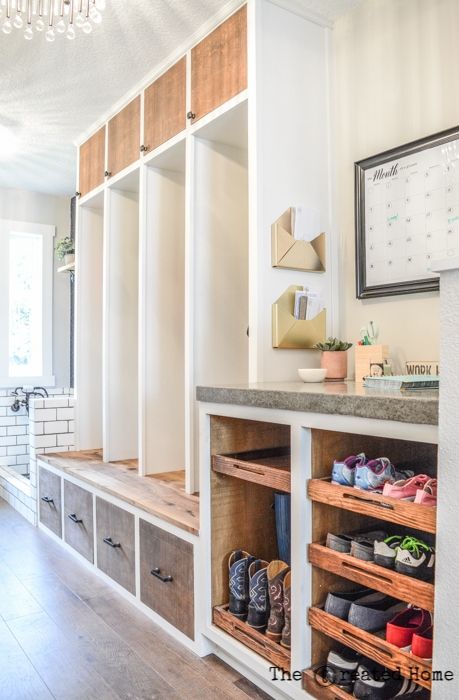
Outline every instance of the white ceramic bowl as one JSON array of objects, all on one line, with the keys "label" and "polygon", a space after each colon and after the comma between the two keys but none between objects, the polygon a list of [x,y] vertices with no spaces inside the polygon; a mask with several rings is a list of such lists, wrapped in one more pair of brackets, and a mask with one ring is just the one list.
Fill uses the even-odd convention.
[{"label": "white ceramic bowl", "polygon": [[313,369],[309,368],[307,369],[298,369],[298,374],[300,378],[303,382],[310,383],[316,383],[323,382],[325,378],[327,373],[327,369],[315,368]]}]

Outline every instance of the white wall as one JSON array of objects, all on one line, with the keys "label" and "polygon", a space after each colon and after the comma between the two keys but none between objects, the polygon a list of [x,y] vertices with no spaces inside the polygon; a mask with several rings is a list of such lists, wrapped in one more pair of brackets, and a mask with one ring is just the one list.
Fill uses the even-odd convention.
[{"label": "white wall", "polygon": [[[52,225],[56,226],[56,240],[70,234],[70,198],[10,189],[0,189],[0,218]],[[53,370],[57,386],[69,386],[70,362],[70,296],[68,275],[57,273],[58,262],[55,258],[55,264],[53,296],[54,303],[53,316]]]},{"label": "white wall", "polygon": [[381,340],[390,345],[393,356],[400,361],[408,359],[439,359],[439,301],[437,292],[361,301],[355,298],[354,231],[354,162],[385,150],[457,125],[459,120],[459,91],[457,87],[459,3],[455,0],[365,0],[352,12],[337,21],[332,32],[333,76],[332,104],[337,227],[340,233],[342,283],[341,306],[341,334],[348,340],[357,340],[359,328],[370,320],[378,322],[381,329]]}]

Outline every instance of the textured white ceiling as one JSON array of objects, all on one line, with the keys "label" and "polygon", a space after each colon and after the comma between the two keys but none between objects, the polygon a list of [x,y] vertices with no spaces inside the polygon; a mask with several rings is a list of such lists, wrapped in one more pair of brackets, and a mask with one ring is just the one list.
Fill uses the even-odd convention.
[{"label": "textured white ceiling", "polygon": [[[225,5],[225,0],[108,0],[103,22],[90,36],[79,33],[73,43],[60,35],[52,45],[46,42],[43,35],[38,35],[30,42],[25,41],[20,30],[8,35],[0,34],[0,124],[10,128],[19,141],[16,154],[5,159],[0,152],[0,186],[59,194],[72,194],[75,189],[75,170],[76,152],[72,142],[134,86]],[[296,5],[300,5],[331,22],[361,0],[293,0]],[[130,8],[126,22],[124,11],[125,7]]]}]

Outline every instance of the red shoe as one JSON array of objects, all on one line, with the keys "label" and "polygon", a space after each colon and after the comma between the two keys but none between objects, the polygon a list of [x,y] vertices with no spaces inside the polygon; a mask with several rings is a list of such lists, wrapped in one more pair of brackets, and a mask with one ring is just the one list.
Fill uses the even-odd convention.
[{"label": "red shoe", "polygon": [[386,496],[398,499],[409,500],[414,500],[418,490],[423,490],[425,486],[432,478],[424,474],[419,474],[408,479],[400,480],[390,483],[388,482],[384,484],[383,495]]},{"label": "red shoe", "polygon": [[433,627],[431,626],[421,632],[417,632],[413,634],[411,652],[414,655],[425,660],[432,660],[433,650]]},{"label": "red shoe", "polygon": [[430,613],[419,608],[409,607],[396,615],[386,626],[386,641],[406,651],[410,650],[414,634],[420,634],[432,626],[432,619]]}]

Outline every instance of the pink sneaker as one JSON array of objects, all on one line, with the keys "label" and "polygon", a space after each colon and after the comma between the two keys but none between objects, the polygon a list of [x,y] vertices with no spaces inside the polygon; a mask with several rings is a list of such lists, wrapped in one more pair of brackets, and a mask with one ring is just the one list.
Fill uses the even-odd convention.
[{"label": "pink sneaker", "polygon": [[429,479],[422,489],[419,489],[416,493],[414,501],[415,503],[430,506],[436,506],[437,502],[437,479]]},{"label": "pink sneaker", "polygon": [[383,495],[386,496],[398,499],[410,500],[414,500],[418,492],[422,490],[432,479],[427,475],[421,474],[412,477],[408,479],[395,481],[394,483],[384,483]]}]

